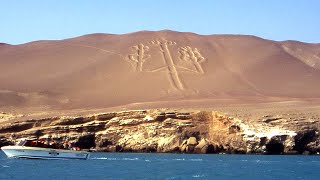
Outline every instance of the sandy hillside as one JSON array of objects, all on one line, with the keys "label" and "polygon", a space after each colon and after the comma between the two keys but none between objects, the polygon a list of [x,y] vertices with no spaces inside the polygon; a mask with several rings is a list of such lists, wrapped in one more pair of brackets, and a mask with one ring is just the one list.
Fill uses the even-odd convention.
[{"label": "sandy hillside", "polygon": [[139,108],[143,108],[144,103],[153,107],[164,105],[191,106],[214,106],[216,102],[235,103],[283,101],[290,100],[307,101],[320,98],[320,44],[310,44],[293,41],[280,42],[267,40],[252,36],[232,35],[211,35],[207,36],[169,31],[161,31],[155,32],[144,31],[122,35],[100,34],[92,34],[70,39],[55,41],[39,41],[18,45],[12,45],[0,44],[0,111],[34,109],[93,109],[139,104]]}]

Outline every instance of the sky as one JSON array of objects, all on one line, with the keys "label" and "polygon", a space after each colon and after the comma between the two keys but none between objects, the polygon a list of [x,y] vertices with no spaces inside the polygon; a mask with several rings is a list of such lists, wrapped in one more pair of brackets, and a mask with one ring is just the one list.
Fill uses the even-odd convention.
[{"label": "sky", "polygon": [[285,40],[295,40],[313,43],[320,43],[320,0],[0,0],[0,42],[12,44],[20,44],[32,41],[41,40],[52,40],[69,38],[94,33],[102,33],[121,34],[145,30],[157,31],[166,29],[184,32],[192,32],[204,35],[213,34],[238,34],[253,35],[268,39],[280,41]]}]

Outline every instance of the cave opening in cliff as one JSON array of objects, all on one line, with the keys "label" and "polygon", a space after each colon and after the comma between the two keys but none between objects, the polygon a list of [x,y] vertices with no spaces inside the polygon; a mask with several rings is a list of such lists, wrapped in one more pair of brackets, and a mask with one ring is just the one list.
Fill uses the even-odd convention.
[{"label": "cave opening in cliff", "polygon": [[294,150],[299,151],[297,152],[302,153],[307,150],[310,150],[310,148],[308,148],[308,144],[311,142],[315,141],[316,138],[317,140],[317,130],[315,129],[310,129],[312,130],[307,130],[299,132],[298,133],[295,137],[295,143]]},{"label": "cave opening in cliff", "polygon": [[269,154],[282,154],[284,151],[284,145],[280,142],[276,142],[272,141],[267,144],[266,145],[266,153]]},{"label": "cave opening in cliff", "polygon": [[94,134],[90,134],[90,135],[81,136],[76,143],[76,145],[82,149],[89,149],[96,146],[95,141],[95,136]]}]

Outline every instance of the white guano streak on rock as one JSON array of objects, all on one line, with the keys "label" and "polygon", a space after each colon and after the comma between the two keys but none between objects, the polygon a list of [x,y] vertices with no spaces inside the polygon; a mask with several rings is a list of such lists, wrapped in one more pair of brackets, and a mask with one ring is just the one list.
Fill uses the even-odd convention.
[{"label": "white guano streak on rock", "polygon": [[[258,127],[250,127],[249,125],[245,124],[240,120],[238,119],[234,119],[243,131],[243,133],[242,133],[247,140],[252,140],[250,139],[255,138],[251,136],[260,137],[258,138],[264,137],[271,138],[275,136],[283,135],[287,135],[291,137],[295,136],[297,133],[293,131],[280,128],[281,127],[272,127],[259,125],[255,125]],[[250,138],[251,137],[253,138]]]}]

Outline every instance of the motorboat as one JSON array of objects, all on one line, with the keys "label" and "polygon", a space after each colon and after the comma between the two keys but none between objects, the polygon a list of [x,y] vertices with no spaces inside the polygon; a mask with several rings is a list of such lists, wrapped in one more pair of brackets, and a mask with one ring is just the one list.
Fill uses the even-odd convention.
[{"label": "motorboat", "polygon": [[19,143],[19,144],[12,146],[5,146],[1,147],[1,150],[10,158],[20,158],[41,159],[81,159],[85,160],[89,158],[90,154],[89,152],[80,150],[77,150],[73,148],[71,149],[60,149],[44,147],[34,146],[34,140],[24,140]]}]

